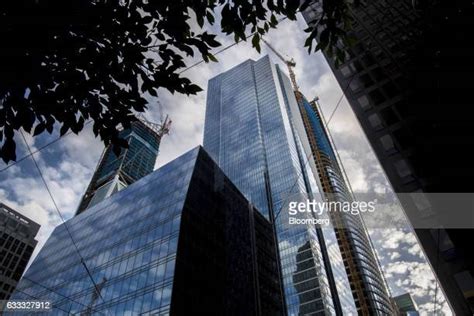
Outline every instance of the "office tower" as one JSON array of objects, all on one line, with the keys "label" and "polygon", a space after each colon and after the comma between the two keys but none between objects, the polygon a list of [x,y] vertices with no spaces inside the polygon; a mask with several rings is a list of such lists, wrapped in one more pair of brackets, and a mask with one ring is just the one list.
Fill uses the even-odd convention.
[{"label": "office tower", "polygon": [[398,308],[400,315],[415,316],[419,316],[417,304],[409,293],[405,293],[403,294],[395,297],[392,299],[396,302],[395,303]]},{"label": "office tower", "polygon": [[[201,147],[197,147],[122,190],[57,227],[26,273],[13,296],[14,299],[36,298],[53,301],[53,315],[72,314],[91,315],[188,315],[190,311],[197,315],[283,315],[283,300],[281,295],[277,265],[276,247],[270,222],[257,212]],[[76,244],[90,274],[85,269],[72,241]],[[66,230],[66,225],[72,236],[72,240]]]},{"label": "office tower", "polygon": [[[338,245],[343,258],[344,266],[349,277],[352,292],[359,314],[365,315],[372,314],[393,314],[393,308],[388,291],[388,287],[383,276],[371,242],[361,216],[339,212],[335,209],[330,212],[330,216],[335,228]],[[300,107],[294,110],[293,116],[301,115],[311,149],[311,156],[314,160],[324,196],[328,201],[341,202],[353,202],[352,193],[347,184],[342,170],[337,159],[330,137],[316,99],[310,102],[297,90]]]},{"label": "office tower", "polygon": [[[468,61],[474,56],[474,45],[467,38],[474,38],[472,23],[473,5],[467,2],[413,1],[409,0],[397,1],[376,0],[362,3],[352,9],[353,27],[349,35],[355,39],[355,44],[346,48],[346,61],[337,68],[331,56],[325,55],[358,120],[395,191],[408,194],[399,195],[402,204],[421,244],[454,311],[461,316],[474,313],[474,256],[471,243],[474,233],[474,229],[436,229],[444,224],[433,225],[431,230],[416,226],[422,220],[439,217],[449,211],[444,207],[440,207],[435,193],[474,192],[474,167],[471,156],[462,152],[474,146],[473,128],[474,119],[470,112],[472,96],[471,84],[474,65]],[[302,14],[310,26],[315,24],[322,11],[320,1],[312,1],[311,6]],[[453,217],[464,212],[472,214],[472,208],[459,208],[451,211]],[[474,227],[472,221],[463,222],[458,228]]]},{"label": "office tower", "polygon": [[[266,56],[257,61],[249,60],[211,79],[208,86],[206,117],[204,135],[204,146],[211,156],[248,199],[268,218],[274,223],[278,241],[284,283],[286,304],[289,315],[317,314],[322,313],[355,314],[360,302],[352,297],[350,286],[358,286],[359,283],[350,284],[349,278],[342,264],[343,259],[337,245],[337,237],[333,231],[309,225],[288,225],[288,211],[285,207],[285,203],[300,196],[322,200],[320,193],[314,183],[319,182],[314,177],[309,166],[314,164],[313,160],[307,160],[308,156],[303,148],[310,148],[300,113],[296,113],[290,109],[298,106],[290,81],[282,71]],[[386,300],[382,299],[377,308],[370,310],[375,313],[390,310],[390,306],[385,306]],[[367,300],[380,298],[367,290]],[[370,248],[369,242],[364,241],[364,247]],[[386,294],[386,289],[382,288],[379,292]],[[332,247],[327,247],[331,238]],[[378,270],[369,271],[376,274]],[[374,299],[372,307],[377,304]],[[377,274],[376,279],[382,279]]]},{"label": "office tower", "polygon": [[40,225],[36,223],[0,202],[0,300],[7,300],[13,292],[25,269],[37,243],[35,237],[39,230]]},{"label": "office tower", "polygon": [[114,153],[112,145],[107,146],[102,155],[88,187],[79,205],[76,215],[81,213],[87,209],[134,182],[152,172],[159,150],[159,146],[163,135],[168,133],[171,121],[166,118],[162,125],[149,122],[142,118],[132,123],[130,128],[123,129],[118,136],[128,142],[128,148],[123,148],[118,156]]}]

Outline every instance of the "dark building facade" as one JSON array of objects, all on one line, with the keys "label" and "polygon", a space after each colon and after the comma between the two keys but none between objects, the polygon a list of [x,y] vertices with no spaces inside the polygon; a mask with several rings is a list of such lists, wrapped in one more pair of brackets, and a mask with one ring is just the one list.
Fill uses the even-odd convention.
[{"label": "dark building facade", "polygon": [[[362,3],[352,9],[353,28],[350,34],[355,40],[355,44],[346,49],[346,61],[337,68],[332,57],[325,56],[333,71],[394,189],[398,193],[416,193],[417,199],[424,198],[430,203],[430,198],[422,193],[474,192],[474,167],[471,156],[462,152],[474,146],[471,85],[474,66],[470,61],[474,55],[474,43],[467,38],[474,38],[473,4],[466,1],[395,1],[375,0]],[[455,312],[460,315],[471,315],[474,311],[474,262],[471,242],[474,230],[458,229],[416,229],[416,234]],[[432,205],[428,212],[412,199],[404,197],[401,201],[406,210],[417,210],[416,216],[428,217],[447,210]],[[313,1],[303,15],[309,26],[316,22],[322,11],[319,1]],[[472,209],[459,209],[455,212],[472,212]],[[413,224],[412,213],[407,215]]]},{"label": "dark building facade", "polygon": [[[127,141],[129,147],[121,150],[118,156],[114,153],[112,145],[107,146],[102,155],[88,187],[81,201],[76,214],[79,214],[90,207],[129,185],[153,171],[156,159],[159,151],[159,147],[163,131],[159,125],[142,120],[138,120],[133,122],[130,128],[123,129],[118,136]],[[169,127],[163,126],[165,128]]]},{"label": "dark building facade", "polygon": [[[171,314],[187,315],[190,309],[195,312],[202,311],[209,315],[283,315],[284,311],[276,249],[272,226],[245,198],[204,151],[200,149],[183,210],[180,229],[183,233],[179,240],[171,308]],[[201,296],[196,293],[206,293]]]},{"label": "dark building facade", "polygon": [[[274,236],[271,224],[242,195],[201,147],[197,147],[119,192],[97,204],[63,224],[57,227],[27,272],[13,295],[13,299],[34,298],[53,301],[53,315],[68,313],[124,315],[189,315],[190,311],[197,315],[283,315],[284,311]],[[68,227],[89,271],[89,276],[68,236],[65,225]],[[94,278],[99,294],[95,289],[90,277]]]},{"label": "dark building facade", "polygon": [[0,300],[7,300],[13,292],[25,269],[37,243],[35,237],[40,228],[40,225],[27,218],[4,204],[0,202]]}]

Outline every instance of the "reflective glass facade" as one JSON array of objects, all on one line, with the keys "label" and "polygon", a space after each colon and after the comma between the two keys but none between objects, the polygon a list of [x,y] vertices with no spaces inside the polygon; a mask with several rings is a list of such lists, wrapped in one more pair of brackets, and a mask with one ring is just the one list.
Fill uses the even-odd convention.
[{"label": "reflective glass facade", "polygon": [[[204,151],[199,146],[114,195],[57,227],[26,273],[12,299],[32,299],[51,300],[54,306],[53,315],[77,314],[86,315],[183,315],[190,310],[199,315],[280,315],[283,311],[283,300],[281,296],[277,265],[276,247],[270,222],[257,212]],[[64,226],[68,227],[90,273],[90,278]],[[100,291],[95,291],[91,276]]]},{"label": "reflective glass facade", "polygon": [[106,148],[77,211],[78,214],[132,183],[147,175],[153,171],[159,148],[161,138],[156,131],[144,122],[139,120],[132,123],[131,128],[125,129],[120,132],[119,136],[128,142],[128,148],[123,148],[118,156],[113,152],[111,144]]},{"label": "reflective glass facade", "polygon": [[204,137],[204,146],[211,156],[248,199],[268,218],[274,222],[278,243],[287,309],[289,315],[315,315],[334,314],[336,309],[332,292],[330,288],[331,276],[324,261],[324,242],[320,233],[314,226],[288,225],[288,213],[281,208],[293,194],[309,194],[302,166],[302,156],[298,136],[294,131],[291,118],[287,109],[289,100],[295,100],[288,80],[266,56],[257,61],[249,60],[209,80]]},{"label": "reflective glass facade", "polygon": [[313,108],[306,98],[303,97],[302,100],[306,115],[307,115],[313,132],[315,136],[316,142],[319,150],[320,150],[327,156],[332,160],[336,161],[336,157],[331,144],[327,135],[325,129],[317,112]]}]

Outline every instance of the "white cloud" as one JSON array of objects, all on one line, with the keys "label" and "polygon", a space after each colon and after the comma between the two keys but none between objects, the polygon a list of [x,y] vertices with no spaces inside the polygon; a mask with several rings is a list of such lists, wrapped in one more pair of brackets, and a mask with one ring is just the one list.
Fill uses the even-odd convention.
[{"label": "white cloud", "polygon": [[[78,136],[74,135],[67,136],[61,141],[52,145],[46,149],[49,156],[54,157],[46,162],[44,151],[34,155],[39,167],[63,218],[67,219],[72,217],[89,180],[100,153],[98,143],[91,137],[91,132],[87,130]],[[38,244],[32,257],[35,257],[55,227],[62,222],[51,198],[32,160],[28,158],[0,174],[0,199],[2,201],[17,211],[41,225],[40,231],[36,237]],[[32,150],[36,150],[37,139],[26,138]],[[49,140],[50,141],[56,136],[52,136]]]},{"label": "white cloud", "polygon": [[395,260],[400,258],[401,256],[401,254],[397,252],[392,252],[390,255],[390,260]]},{"label": "white cloud", "polygon": [[354,192],[367,192],[369,185],[367,181],[367,176],[360,161],[354,153],[347,150],[339,150],[339,155],[343,163],[352,188]]}]

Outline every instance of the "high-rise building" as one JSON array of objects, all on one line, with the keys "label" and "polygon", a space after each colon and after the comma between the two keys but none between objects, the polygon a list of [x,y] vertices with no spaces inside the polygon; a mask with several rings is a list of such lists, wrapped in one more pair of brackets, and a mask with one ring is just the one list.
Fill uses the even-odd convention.
[{"label": "high-rise building", "polygon": [[[276,244],[271,223],[251,205],[201,147],[197,147],[126,188],[69,220],[56,228],[30,267],[13,295],[14,299],[39,299],[52,301],[53,315],[71,314],[92,315],[186,315],[190,312],[199,315],[283,315],[284,311],[277,260]],[[78,251],[72,243],[73,239]]]},{"label": "high-rise building", "polygon": [[267,56],[257,61],[249,60],[211,79],[208,84],[207,105],[204,132],[204,147],[231,180],[258,210],[274,224],[278,242],[287,311],[289,315],[318,314],[332,314],[341,307],[334,300],[334,292],[331,286],[333,279],[324,260],[325,244],[315,226],[288,226],[288,212],[283,209],[287,199],[292,195],[308,193],[303,176],[299,176],[304,172],[301,164],[296,142],[298,136],[293,132],[287,110],[287,98],[292,98],[293,92],[285,87],[278,69]]},{"label": "high-rise building", "polygon": [[407,316],[419,316],[417,304],[409,293],[404,293],[404,294],[397,296],[393,298],[400,314],[400,315]]},{"label": "high-rise building", "polygon": [[[363,315],[386,314],[393,314],[393,307],[385,280],[364,223],[359,215],[349,214],[333,209],[330,214],[336,234],[338,244],[343,260],[345,269],[349,277],[352,293],[355,300],[358,312]],[[316,100],[310,102],[297,90],[297,98],[300,105],[297,110],[293,107],[294,115],[301,115],[311,149],[311,156],[314,160],[321,185],[326,200],[336,202],[353,202],[353,197],[335,153],[330,136]]]},{"label": "high-rise building", "polygon": [[76,215],[82,212],[118,191],[122,189],[153,171],[155,163],[157,157],[162,136],[168,132],[171,121],[166,120],[160,125],[149,122],[143,119],[140,119],[133,122],[130,128],[123,129],[118,136],[127,141],[129,147],[121,149],[118,156],[114,151],[112,145],[107,146],[104,151],[87,189],[79,205]]},{"label": "high-rise building", "polygon": [[0,202],[0,300],[7,300],[17,285],[37,244],[35,237],[40,228],[40,225]]},{"label": "high-rise building", "polygon": [[[474,36],[472,3],[459,1],[448,2],[403,0],[399,1],[374,0],[363,2],[350,10],[353,20],[350,35],[354,40],[352,47],[344,47],[346,60],[337,68],[333,56],[325,56],[348,100],[391,184],[397,193],[410,193],[398,195],[409,219],[414,224],[417,237],[435,272],[454,311],[461,316],[474,313],[474,259],[471,242],[474,234],[474,229],[437,229],[443,222],[429,229],[415,225],[422,219],[438,218],[448,210],[437,202],[435,193],[474,192],[474,165],[470,156],[461,152],[474,146],[473,128],[474,120],[471,112],[473,63],[466,62],[474,57],[474,45],[467,39]],[[315,25],[322,12],[321,2],[316,0],[302,13],[309,25]],[[451,218],[463,213],[473,214],[471,208],[458,208],[450,214]],[[472,220],[463,222],[458,228],[474,227]]]},{"label": "high-rise building", "polygon": [[[289,315],[295,315],[333,313],[356,314],[359,302],[352,297],[351,286],[358,286],[358,283],[350,284],[349,279],[354,275],[348,275],[342,266],[343,259],[338,248],[337,232],[313,226],[288,225],[288,215],[284,203],[298,195],[323,201],[316,184],[319,179],[315,179],[309,166],[316,164],[313,159],[308,160],[304,147],[310,148],[300,114],[290,110],[297,104],[290,81],[282,71],[266,56],[257,61],[249,60],[211,79],[208,86],[206,117],[204,135],[204,147],[229,177],[250,201],[268,218],[274,223],[278,241],[284,282],[286,303]],[[365,299],[373,301],[373,313],[390,311],[391,305],[385,306],[388,299],[380,300],[367,288]],[[375,292],[387,293],[382,281],[382,287]],[[364,240],[364,247],[371,249],[369,242]],[[378,269],[369,271],[378,274]],[[377,275],[375,279],[380,280],[381,276]]]}]

